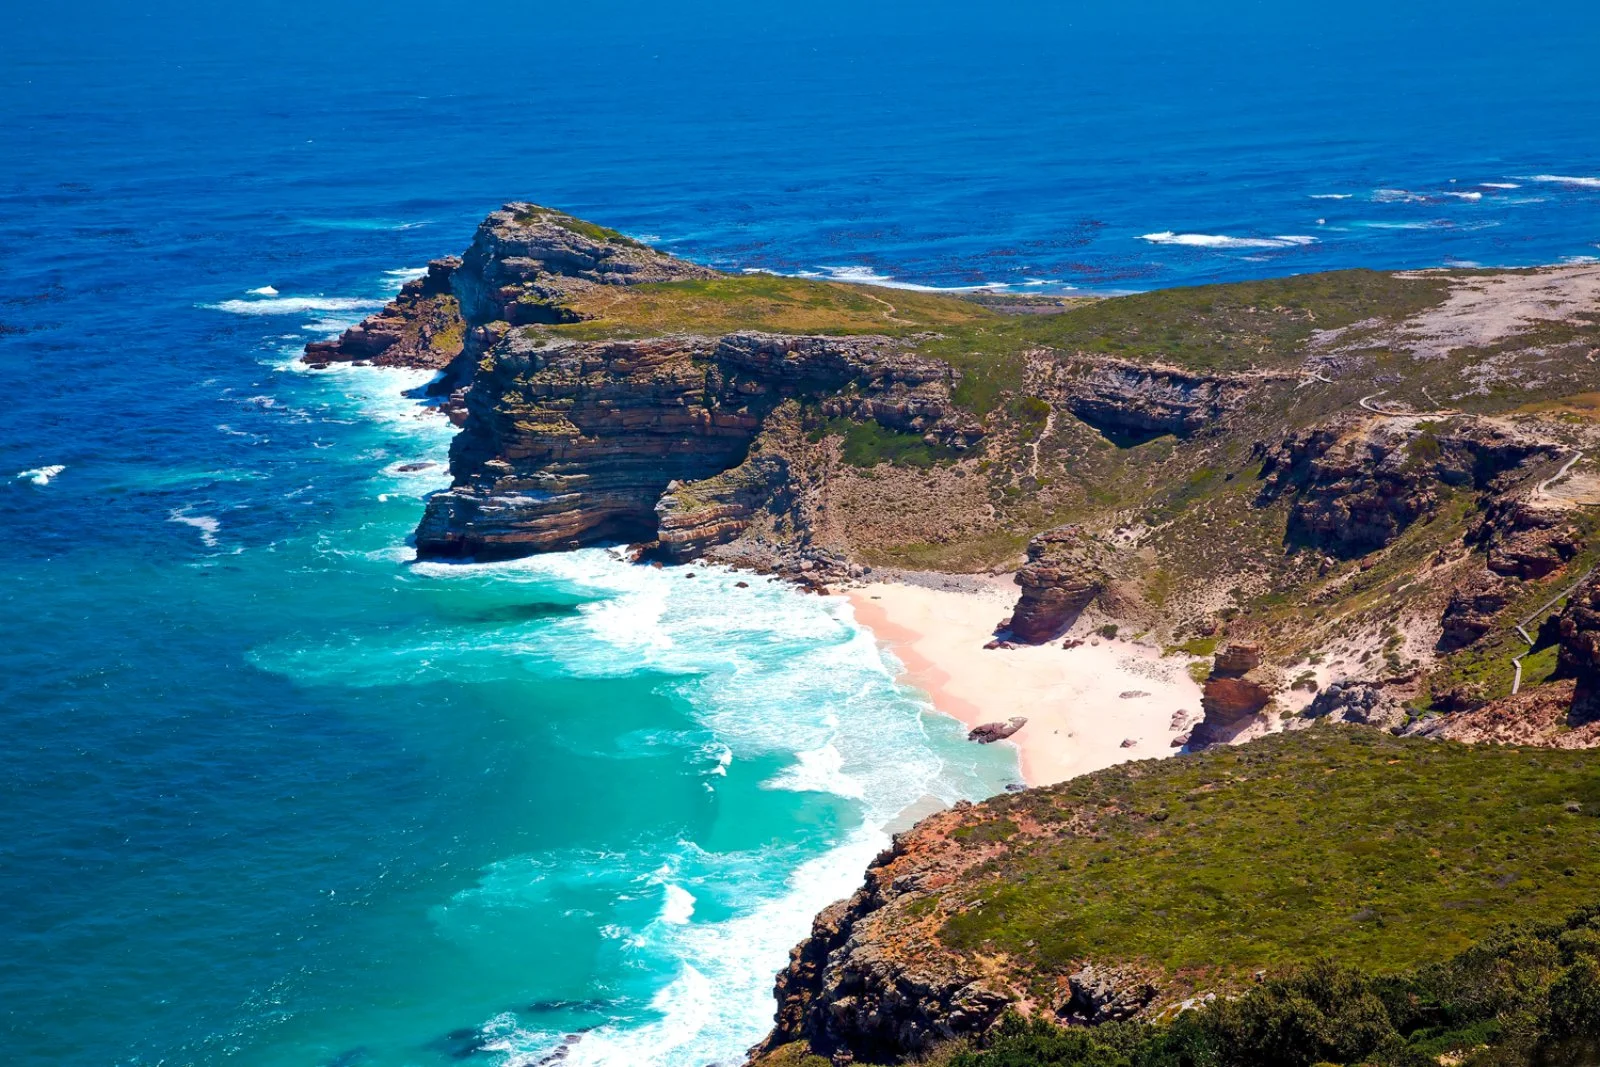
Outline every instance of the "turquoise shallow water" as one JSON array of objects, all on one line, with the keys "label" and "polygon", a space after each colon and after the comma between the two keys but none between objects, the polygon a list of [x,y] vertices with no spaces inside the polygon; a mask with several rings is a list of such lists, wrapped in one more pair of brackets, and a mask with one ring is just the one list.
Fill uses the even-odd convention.
[{"label": "turquoise shallow water", "polygon": [[[71,844],[77,874],[102,884],[31,904],[70,985],[49,993],[72,1016],[10,1017],[17,1036],[83,1060],[138,1033],[137,1015],[165,1011],[173,1025],[128,1058],[168,1062],[429,1064],[468,1058],[534,1063],[576,1033],[566,1062],[695,1064],[735,1058],[771,1017],[770,980],[819,907],[850,891],[901,811],[994,792],[1015,774],[1009,754],[978,749],[901,687],[842,602],[708,568],[640,568],[603,549],[490,566],[410,564],[406,540],[422,494],[439,485],[449,424],[402,393],[427,375],[355,368],[317,374],[281,367],[265,369],[258,405],[314,429],[300,487],[238,472],[152,475],[156,491],[190,502],[167,510],[177,558],[128,551],[96,558],[73,594],[12,588],[11,605],[63,642],[98,631],[122,661],[101,667],[44,656],[26,685],[35,709],[51,688],[101,693],[123,715],[74,777],[43,773],[34,785],[65,813],[93,803],[102,819],[38,850]],[[253,544],[244,512],[316,508],[317,519]],[[342,488],[338,502],[319,499],[318,452]],[[220,484],[241,495],[232,505],[213,498]]]},{"label": "turquoise shallow water", "polygon": [[560,205],[711,264],[938,286],[1051,283],[1095,291],[1361,266],[1546,263],[1600,255],[1600,82],[1591,75],[1600,8],[1573,0],[1513,12],[1488,0],[1357,1],[1332,8],[1236,3],[806,4],[547,5],[489,0],[464,10],[406,0],[291,0],[275,5],[90,1],[28,7],[0,36],[0,674],[0,1049],[13,1065],[535,1064],[572,1032],[568,1063],[670,1066],[730,1061],[767,1026],[771,976],[818,906],[849,891],[902,807],[994,792],[1015,773],[1007,751],[972,747],[904,690],[837,604],[715,573],[627,568],[603,551],[484,568],[408,566],[405,540],[441,471],[396,468],[442,457],[449,432],[378,371],[309,375],[286,366],[301,344],[352,322],[430,257],[463,249],[482,214],[514,196]]}]

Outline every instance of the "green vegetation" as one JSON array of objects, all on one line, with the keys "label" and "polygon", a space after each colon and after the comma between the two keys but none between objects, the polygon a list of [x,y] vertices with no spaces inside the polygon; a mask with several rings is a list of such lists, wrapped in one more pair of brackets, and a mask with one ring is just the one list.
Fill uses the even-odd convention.
[{"label": "green vegetation", "polygon": [[1471,1067],[1593,1064],[1600,1061],[1600,907],[1587,907],[1560,921],[1501,931],[1449,961],[1399,976],[1377,975],[1321,960],[1253,988],[1237,999],[1215,1000],[1163,1024],[1126,1023],[1065,1031],[1041,1019],[1005,1018],[982,1051],[956,1050],[932,1060],[947,1067],[1308,1067],[1318,1064],[1369,1064],[1375,1067],[1436,1067],[1443,1062]]},{"label": "green vegetation", "polygon": [[958,950],[1007,954],[1018,966],[1040,975],[1055,973],[1081,959],[1140,960],[1171,973],[1203,967],[1223,976],[1330,955],[1345,964],[1387,974],[1441,960],[1487,934],[1497,923],[1563,912],[1591,900],[1600,871],[1600,761],[1596,753],[1481,747],[1395,738],[1380,731],[1321,726],[1187,759],[1125,765],[1030,793],[998,797],[986,805],[993,818],[1042,826],[959,888],[961,897],[982,902],[948,918],[941,937]]},{"label": "green vegetation", "polygon": [[813,438],[819,440],[825,433],[843,437],[842,457],[845,462],[858,468],[869,468],[885,463],[926,469],[938,462],[956,458],[957,452],[939,445],[930,444],[919,434],[889,429],[874,421],[861,421],[845,418],[828,418],[813,431]]},{"label": "green vegetation", "polygon": [[1031,436],[1043,428],[1051,413],[1051,406],[1044,400],[1030,395],[1013,399],[1007,406],[1008,413],[1024,430],[1026,436]]},{"label": "green vegetation", "polygon": [[[1012,416],[1029,425],[1041,424],[1049,410],[1043,403],[1023,396],[1026,351],[1040,347],[1172,363],[1202,371],[1225,371],[1283,363],[1315,329],[1336,328],[1376,316],[1399,318],[1441,301],[1448,283],[1442,278],[1409,279],[1375,271],[1343,271],[1263,281],[1173,289],[1080,303],[1046,314],[1003,314],[978,301],[947,295],[757,274],[626,287],[599,287],[576,296],[571,308],[587,321],[550,328],[559,335],[588,338],[686,333],[717,334],[747,329],[839,335],[869,333],[915,338],[918,352],[946,361],[962,374],[955,392],[957,402],[982,415],[994,410],[1008,394],[1014,398]],[[569,223],[553,213],[547,217],[564,226]]]},{"label": "green vegetation", "polygon": [[442,352],[459,352],[463,346],[464,338],[463,325],[457,323],[435,334],[430,340],[431,347]]},{"label": "green vegetation", "polygon": [[[1426,695],[1419,705],[1428,706],[1440,695],[1457,688],[1490,700],[1508,696],[1514,674],[1510,658],[1528,651],[1527,644],[1510,624],[1526,617],[1600,561],[1600,514],[1587,510],[1572,515],[1586,547],[1563,568],[1541,580],[1520,583],[1516,596],[1499,615],[1505,622],[1465,648],[1448,655],[1427,678]],[[1524,687],[1547,681],[1554,670],[1554,644],[1542,645],[1524,659]],[[1532,619],[1527,628],[1531,634],[1538,636],[1544,617]],[[1559,613],[1565,601],[1552,605],[1548,614]]]},{"label": "green vegetation", "polygon": [[598,287],[578,295],[570,307],[588,321],[554,328],[555,334],[586,339],[619,336],[650,336],[679,333],[719,335],[745,329],[795,334],[884,334],[895,336],[997,319],[998,315],[978,305],[954,297],[763,274],[752,274],[631,286]]},{"label": "green vegetation", "polygon": [[956,399],[977,412],[991,411],[1003,391],[1020,391],[1023,380],[1023,351],[1038,347],[1173,364],[1198,371],[1222,372],[1281,365],[1296,359],[1299,346],[1317,329],[1338,328],[1376,317],[1394,320],[1413,315],[1444,300],[1449,284],[1443,277],[1405,278],[1371,270],[1349,270],[1260,281],[1168,289],[1102,300],[1054,314],[1002,316],[970,324],[922,347],[922,351],[951,363],[965,375]]},{"label": "green vegetation", "polygon": [[1212,635],[1211,637],[1196,637],[1180,644],[1167,647],[1164,651],[1164,655],[1171,655],[1181,652],[1194,657],[1208,657],[1213,656],[1221,639]]},{"label": "green vegetation", "polygon": [[642,249],[646,246],[614,229],[583,220],[557,210],[540,206],[530,206],[529,210],[517,213],[514,218],[518,224],[531,225],[540,221],[547,221],[571,232],[596,241],[610,242]]},{"label": "green vegetation", "polygon": [[956,573],[966,573],[987,568],[1004,561],[1014,561],[1021,553],[1029,540],[1030,532],[1026,529],[999,528],[983,535],[944,542],[913,542],[882,547],[863,554],[867,563],[919,569],[944,570]]}]

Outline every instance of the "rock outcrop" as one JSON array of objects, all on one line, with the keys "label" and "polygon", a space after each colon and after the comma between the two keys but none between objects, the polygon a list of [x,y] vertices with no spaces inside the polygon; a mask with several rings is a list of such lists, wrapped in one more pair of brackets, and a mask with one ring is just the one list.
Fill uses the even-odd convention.
[{"label": "rock outcrop", "polygon": [[1189,746],[1196,749],[1228,740],[1271,702],[1277,687],[1275,674],[1262,666],[1261,648],[1254,643],[1232,642],[1216,652],[1211,673],[1202,690],[1202,709],[1205,716],[1190,735]]},{"label": "rock outcrop", "polygon": [[1600,721],[1600,572],[1573,593],[1559,620],[1560,648],[1558,660],[1558,674],[1574,680],[1574,690],[1568,718],[1570,726],[1580,726]]},{"label": "rock outcrop", "polygon": [[1087,964],[1068,977],[1069,995],[1066,1002],[1055,1007],[1058,1018],[1073,1024],[1091,1026],[1134,1018],[1156,998],[1159,990],[1157,984],[1145,970],[1133,965],[1109,966]]},{"label": "rock outcrop", "polygon": [[1407,735],[1469,743],[1484,743],[1572,749],[1600,747],[1600,720],[1573,726],[1569,722],[1575,684],[1569,679],[1526,689],[1515,695],[1485,703],[1475,709],[1418,720],[1405,731]]},{"label": "rock outcrop", "polygon": [[451,282],[462,261],[453,257],[431,261],[424,276],[406,282],[398,295],[379,312],[347,330],[338,340],[307,344],[303,362],[314,367],[324,367],[335,362],[371,361],[374,365],[443,369],[462,353],[466,327]]},{"label": "rock outcrop", "polygon": [[1292,434],[1276,447],[1257,446],[1263,460],[1260,505],[1286,497],[1292,499],[1286,536],[1291,544],[1311,545],[1348,558],[1387,546],[1415,521],[1435,512],[1443,487],[1489,490],[1501,476],[1557,454],[1558,447],[1480,419],[1457,418],[1442,426],[1418,418],[1344,417]]},{"label": "rock outcrop", "polygon": [[1236,407],[1262,378],[1203,374],[1172,367],[1100,357],[1081,357],[1065,361],[1053,373],[1068,410],[1114,443],[1128,446],[1163,435],[1187,436],[1215,423]]},{"label": "rock outcrop", "polygon": [[1347,722],[1395,731],[1404,726],[1409,717],[1404,706],[1380,688],[1368,683],[1332,683],[1317,694],[1305,712],[1308,719],[1332,722]]},{"label": "rock outcrop", "polygon": [[938,946],[937,940],[908,937],[909,929],[928,925],[914,914],[915,901],[950,881],[983,855],[985,848],[969,848],[941,833],[959,825],[961,808],[929,818],[875,859],[861,888],[849,899],[832,905],[816,916],[810,937],[794,949],[775,986],[778,1008],[773,1032],[755,1053],[769,1052],[799,1039],[820,1053],[874,1062],[893,1062],[907,1053],[923,1052],[940,1040],[986,1031],[1017,997],[1012,989],[985,976],[978,962]]},{"label": "rock outcrop", "polygon": [[1540,505],[1521,497],[1511,497],[1496,502],[1468,534],[1468,541],[1487,549],[1487,567],[1496,574],[1522,580],[1540,579],[1557,571],[1576,555],[1582,545],[1582,538],[1568,511],[1559,507]]},{"label": "rock outcrop", "polygon": [[453,286],[468,323],[478,325],[499,321],[513,326],[536,323],[553,324],[581,321],[582,315],[570,306],[575,295],[602,285],[626,285],[717,277],[718,272],[658,251],[617,232],[532,203],[513,202],[490,214],[477,228],[472,244],[463,257]]},{"label": "rock outcrop", "polygon": [[1018,640],[1037,643],[1051,640],[1072,624],[1082,612],[1106,586],[1107,577],[1099,562],[1102,553],[1079,527],[1063,526],[1035,536],[1028,544],[1027,561],[1014,577],[1021,592],[1009,626],[1010,633]]},{"label": "rock outcrop", "polygon": [[1454,651],[1472,644],[1496,625],[1497,616],[1510,602],[1515,592],[1511,583],[1492,571],[1485,571],[1477,574],[1452,592],[1441,618],[1441,635],[1438,642],[1439,651]]},{"label": "rock outcrop", "polygon": [[994,722],[981,724],[972,728],[967,735],[969,740],[984,744],[993,743],[1010,737],[1018,732],[1028,721],[1025,716],[1015,716],[1004,722]]},{"label": "rock outcrop", "polygon": [[738,533],[756,508],[782,489],[782,459],[750,455],[752,443],[768,415],[788,400],[826,398],[883,419],[961,448],[977,431],[949,400],[955,376],[945,364],[905,352],[899,342],[880,337],[796,337],[745,332],[721,338],[671,337],[646,340],[566,341],[506,328],[489,340],[464,399],[467,418],[452,448],[453,486],[431,498],[416,537],[421,555],[503,558],[617,539],[659,545],[669,558],[685,558]]}]

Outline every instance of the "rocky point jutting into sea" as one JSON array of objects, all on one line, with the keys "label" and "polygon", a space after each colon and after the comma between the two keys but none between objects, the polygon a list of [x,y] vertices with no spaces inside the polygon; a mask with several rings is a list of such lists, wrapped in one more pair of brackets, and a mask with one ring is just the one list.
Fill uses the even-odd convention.
[{"label": "rocky point jutting into sea", "polygon": [[[756,1063],[897,1062],[955,1040],[989,1041],[1007,1012],[1073,1026],[1164,1019],[1321,955],[1381,973],[1440,963],[1497,924],[1587,903],[1588,855],[1599,842],[1589,758],[1459,744],[1481,741],[1577,750],[1597,743],[1596,468],[1600,265],[1521,271],[1344,272],[1112,297],[935,294],[710,270],[552,209],[516,202],[489,215],[460,259],[439,259],[379,314],[305,356],[313,366],[352,361],[438,368],[434,391],[457,426],[449,488],[429,498],[415,537],[420,557],[492,560],[622,541],[639,561],[709,560],[783,575],[813,588],[910,570],[1013,575],[1021,594],[984,654],[1003,658],[1025,645],[1125,642],[1184,665],[1204,687],[1198,724],[1173,712],[1175,762],[1143,761],[927,817],[875,861],[860,892],[824,912],[777,982],[777,1028],[753,1053]],[[1495,825],[1464,836],[1458,823],[1471,804]],[[1263,838],[1277,841],[1270,866],[1255,862]]]}]

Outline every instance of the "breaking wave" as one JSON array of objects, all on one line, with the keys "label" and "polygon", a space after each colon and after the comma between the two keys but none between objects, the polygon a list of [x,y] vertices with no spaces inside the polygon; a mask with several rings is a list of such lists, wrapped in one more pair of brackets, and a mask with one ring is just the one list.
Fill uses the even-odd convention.
[{"label": "breaking wave", "polygon": [[1294,235],[1277,235],[1269,237],[1242,237],[1193,233],[1177,233],[1170,230],[1141,235],[1140,239],[1155,244],[1223,250],[1242,249],[1281,249],[1316,244],[1318,239],[1312,236]]}]

